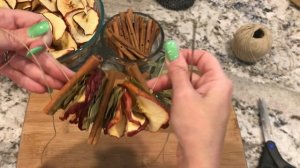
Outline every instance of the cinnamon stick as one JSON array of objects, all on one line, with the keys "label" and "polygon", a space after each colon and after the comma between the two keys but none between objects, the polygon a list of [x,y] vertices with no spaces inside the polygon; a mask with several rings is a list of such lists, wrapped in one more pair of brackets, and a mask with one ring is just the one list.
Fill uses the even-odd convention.
[{"label": "cinnamon stick", "polygon": [[108,80],[105,87],[102,100],[99,107],[99,111],[93,124],[91,131],[89,135],[88,142],[90,144],[96,144],[98,140],[102,130],[103,122],[104,115],[107,108],[108,103],[113,89],[116,78],[116,74],[112,71],[108,71],[110,72],[107,72],[107,80]]},{"label": "cinnamon stick", "polygon": [[126,23],[126,16],[125,12],[120,12],[120,17],[121,29],[123,33],[124,37],[125,40],[131,44],[133,44],[133,43],[129,37],[129,34]]},{"label": "cinnamon stick", "polygon": [[138,58],[143,58],[145,57],[144,53],[140,52],[142,51],[137,50],[130,44],[123,39],[119,36],[113,33],[112,36],[118,41],[125,47],[130,51],[136,55],[134,56],[140,57]]},{"label": "cinnamon stick", "polygon": [[156,39],[160,32],[158,25],[154,22],[153,22],[152,26],[151,35],[149,46],[148,53],[151,53],[152,47]]},{"label": "cinnamon stick", "polygon": [[131,64],[130,64],[126,66],[126,70],[129,75],[133,77],[139,82],[142,84],[143,89],[149,92],[150,90],[148,86],[147,85],[146,80],[140,70],[137,64],[135,63]]},{"label": "cinnamon stick", "polygon": [[52,99],[46,106],[43,110],[46,114],[53,115],[61,106],[60,102],[61,102],[66,99],[66,98],[68,94],[67,94],[71,89],[71,88],[75,86],[79,80],[83,78],[83,76],[87,74],[101,64],[103,60],[98,56],[92,55],[80,69],[63,87]]},{"label": "cinnamon stick", "polygon": [[140,22],[140,16],[136,15],[134,15],[134,29],[136,37],[138,49],[140,45],[139,42],[139,37],[140,31],[139,33],[140,28],[139,30]]},{"label": "cinnamon stick", "polygon": [[[120,33],[118,25],[119,25],[116,19],[114,19],[114,21],[112,23],[113,32],[117,34],[118,35],[120,35]],[[124,56],[123,52],[119,49],[117,47],[118,56],[119,54],[120,58],[124,58]]]},{"label": "cinnamon stick", "polygon": [[146,31],[145,44],[144,53],[146,53],[146,56],[149,56],[149,52],[148,52],[150,47],[150,43],[152,31],[152,21],[153,23],[152,19],[150,20],[148,20],[146,29],[147,33]]},{"label": "cinnamon stick", "polygon": [[132,53],[127,50],[123,44],[122,44],[113,37],[113,35],[110,31],[106,30],[106,34],[110,40],[114,45],[118,51],[122,52],[123,53],[119,56],[122,58],[121,55],[126,56],[128,59],[132,60],[136,60],[136,59]]},{"label": "cinnamon stick", "polygon": [[143,50],[144,52],[145,44],[145,35],[146,31],[145,33],[146,29],[145,31],[146,27],[146,24],[145,26],[144,20],[145,19],[141,18],[140,27],[140,38],[139,43],[140,41],[140,47],[139,48],[142,53],[144,53]]},{"label": "cinnamon stick", "polygon": [[136,36],[134,31],[133,24],[132,20],[133,16],[132,10],[128,10],[128,12],[126,14],[126,23],[128,30],[129,34],[129,38],[130,38],[133,45],[137,50],[138,48],[138,46]]}]

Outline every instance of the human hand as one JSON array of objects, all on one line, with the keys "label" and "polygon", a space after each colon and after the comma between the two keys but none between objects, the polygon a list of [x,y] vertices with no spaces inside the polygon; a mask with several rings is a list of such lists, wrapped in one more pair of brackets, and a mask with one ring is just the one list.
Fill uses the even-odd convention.
[{"label": "human hand", "polygon": [[[52,56],[45,52],[46,46],[51,44],[52,38],[49,24],[42,15],[41,15],[26,11],[5,9],[0,9],[0,74],[9,78],[21,87],[23,87],[29,91],[39,93],[47,92],[47,86],[54,89],[60,89],[67,80],[65,74],[70,78],[74,73],[56,61]],[[8,64],[3,66],[3,60],[7,51],[12,57]],[[36,54],[36,60],[31,56]],[[41,68],[39,67],[38,63],[40,64]]]},{"label": "human hand", "polygon": [[[216,58],[206,51],[196,50],[192,59],[192,50],[183,49],[180,53],[178,58],[173,61],[168,63],[168,73],[165,75],[147,82],[150,87],[158,80],[154,91],[159,91],[172,88],[173,90],[172,98],[171,115],[170,123],[174,130],[179,142],[178,152],[179,156],[179,163],[180,167],[218,167],[225,135],[226,127],[231,107],[232,87],[232,83],[224,73]],[[194,73],[192,77],[192,82],[190,82],[190,75],[188,71],[188,63],[196,66],[201,73],[200,75]]]}]

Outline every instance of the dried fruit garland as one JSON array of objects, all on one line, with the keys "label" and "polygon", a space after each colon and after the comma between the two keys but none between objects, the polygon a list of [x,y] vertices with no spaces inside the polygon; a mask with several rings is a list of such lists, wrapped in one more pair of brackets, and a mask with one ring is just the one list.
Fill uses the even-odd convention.
[{"label": "dried fruit garland", "polygon": [[58,109],[64,109],[64,114],[59,118],[62,120],[67,120],[73,124],[77,124],[80,130],[88,130],[92,123],[92,127],[89,138],[89,143],[96,144],[103,128],[105,134],[119,138],[125,135],[128,136],[133,136],[144,129],[153,132],[157,132],[160,128],[164,128],[168,127],[169,115],[167,108],[152,94],[145,89],[145,81],[143,80],[138,72],[132,73],[135,78],[130,77],[119,72],[113,71],[104,72],[97,66],[101,64],[101,58],[94,56],[92,56],[66,85],[62,89],[48,104],[44,109],[45,113],[53,115]]}]

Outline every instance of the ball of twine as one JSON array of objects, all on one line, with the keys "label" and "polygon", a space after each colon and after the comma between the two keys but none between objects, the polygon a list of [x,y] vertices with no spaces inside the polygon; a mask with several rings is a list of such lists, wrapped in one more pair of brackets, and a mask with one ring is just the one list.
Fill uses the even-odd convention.
[{"label": "ball of twine", "polygon": [[298,7],[300,7],[300,0],[290,0]]},{"label": "ball of twine", "polygon": [[272,44],[272,34],[270,30],[266,27],[262,25],[258,24],[247,24],[238,29],[234,36],[234,38],[231,45],[233,51],[236,57],[241,60],[248,63],[254,63],[259,60],[269,52],[271,48]]}]

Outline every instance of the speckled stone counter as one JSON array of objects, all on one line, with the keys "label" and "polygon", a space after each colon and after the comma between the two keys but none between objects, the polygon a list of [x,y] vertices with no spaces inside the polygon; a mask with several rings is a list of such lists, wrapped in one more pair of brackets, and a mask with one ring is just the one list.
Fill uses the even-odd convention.
[{"label": "speckled stone counter", "polygon": [[[259,122],[259,117],[256,105],[256,100],[261,97],[265,99],[268,104],[270,114],[270,118],[273,128],[274,138],[283,157],[296,167],[300,167],[300,163],[299,159],[300,153],[300,46],[300,9],[293,5],[287,0],[258,0],[254,1],[248,0],[242,0],[238,2],[234,0],[223,1],[215,0],[197,0],[194,6],[190,9],[186,11],[173,11],[165,10],[154,1],[130,0],[104,1],[107,17],[111,16],[130,7],[135,10],[150,14],[160,22],[164,29],[167,39],[175,39],[181,47],[189,48],[191,45],[191,40],[192,20],[196,20],[198,24],[196,47],[202,49],[208,50],[216,56],[223,66],[228,75],[234,81],[234,105],[242,135],[248,167],[251,168],[257,166],[263,140]],[[0,167],[15,167],[15,165],[24,114],[28,97],[27,93],[19,89],[5,78],[0,78]],[[247,65],[240,62],[233,56],[229,43],[233,37],[233,33],[242,25],[253,22],[264,24],[272,30],[273,36],[273,43],[271,52],[262,60],[253,65]]]}]

